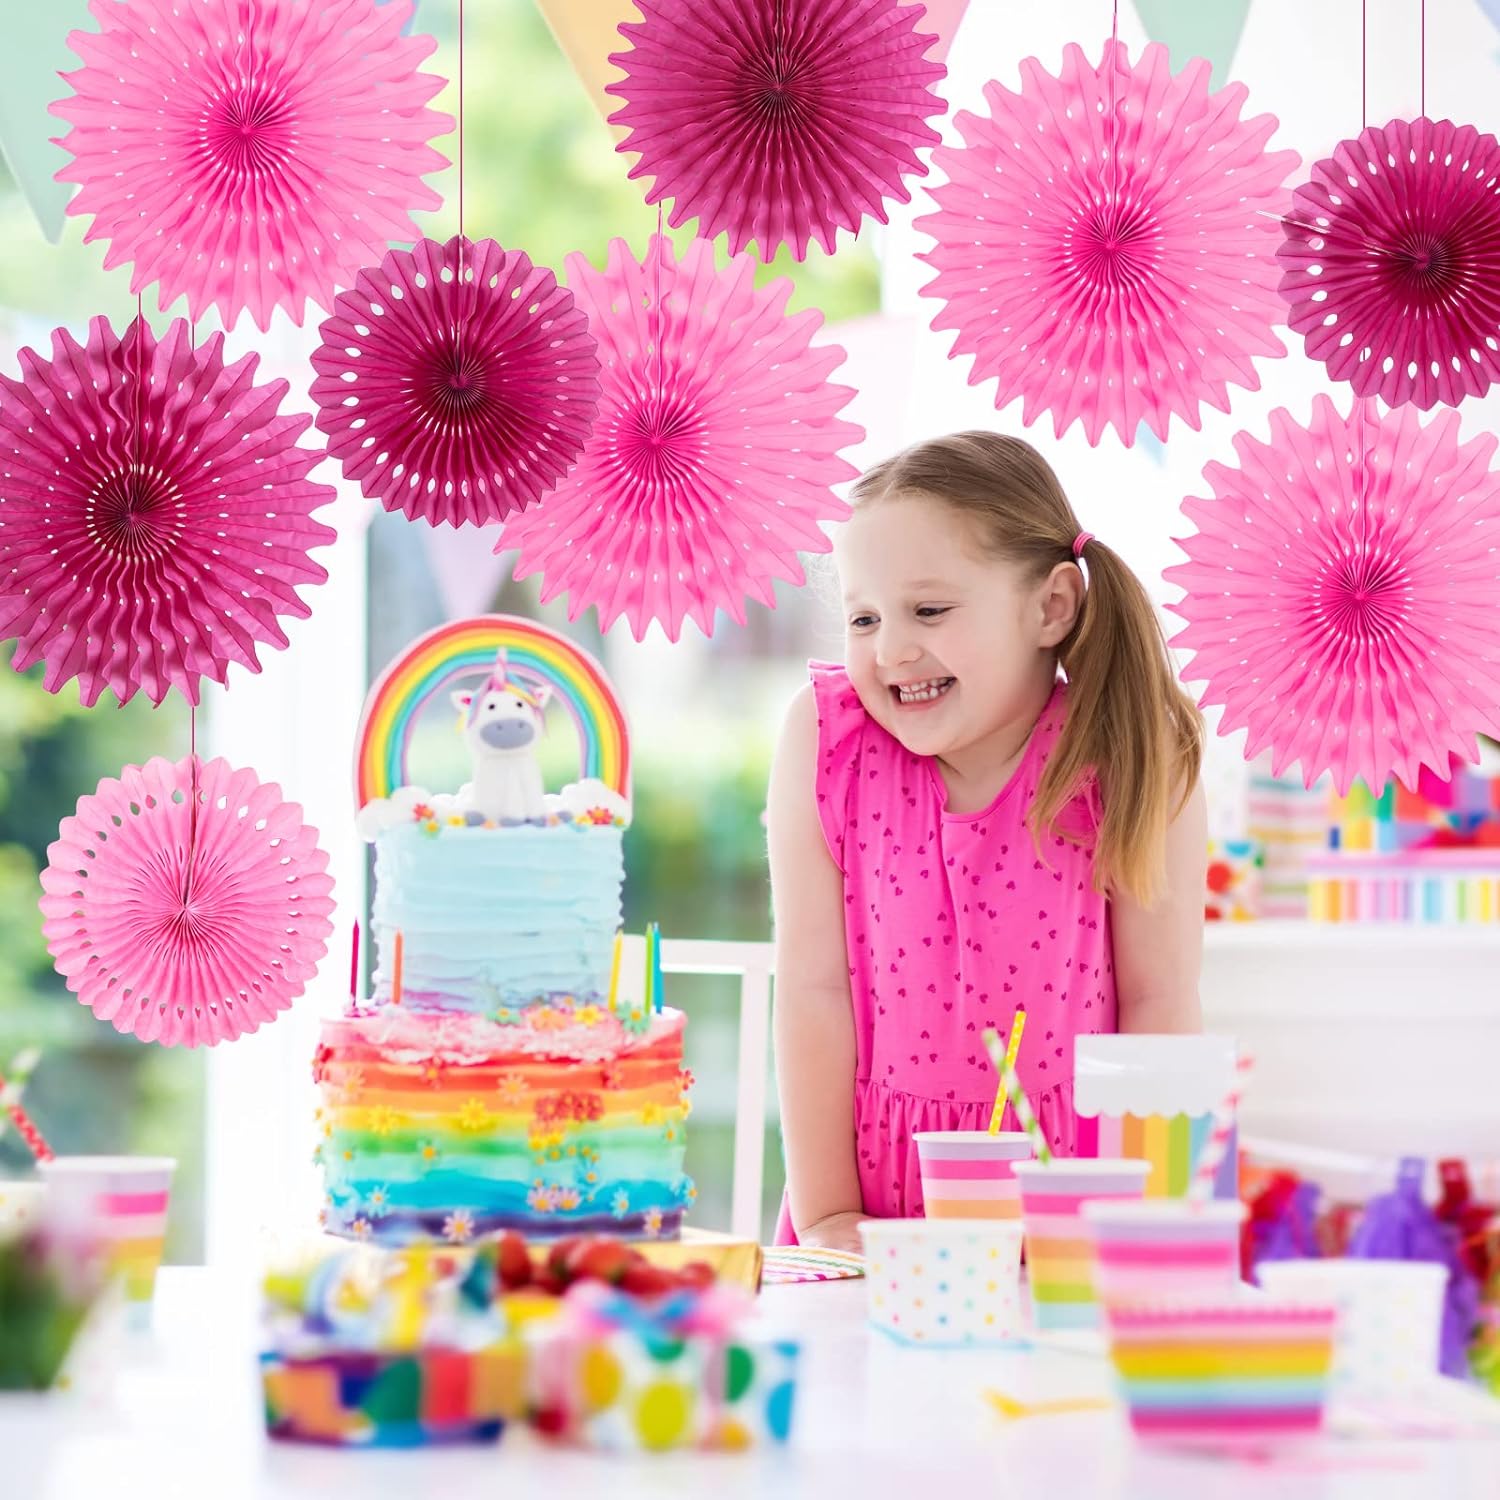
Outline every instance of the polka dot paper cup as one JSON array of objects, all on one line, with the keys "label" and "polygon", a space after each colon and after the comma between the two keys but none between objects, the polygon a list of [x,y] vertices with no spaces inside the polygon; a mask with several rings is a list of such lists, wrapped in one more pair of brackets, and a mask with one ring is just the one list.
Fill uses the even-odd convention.
[{"label": "polka dot paper cup", "polygon": [[69,1251],[101,1262],[108,1276],[119,1278],[132,1323],[147,1323],[163,1246],[175,1160],[162,1157],[59,1156],[38,1166],[48,1190],[48,1222]]},{"label": "polka dot paper cup", "polygon": [[899,1342],[926,1347],[954,1347],[1006,1343],[1021,1336],[1022,1318],[1019,1273],[1023,1231],[1016,1223],[953,1219],[866,1220],[859,1225],[866,1259],[865,1273],[870,1323]]},{"label": "polka dot paper cup", "polygon": [[1448,1275],[1446,1268],[1434,1263],[1334,1258],[1315,1260],[1267,1261],[1259,1265],[1256,1273],[1265,1292],[1279,1300],[1332,1304],[1337,1313],[1332,1380],[1336,1394],[1368,1398],[1401,1397],[1435,1378],[1439,1366],[1441,1330]]},{"label": "polka dot paper cup", "polygon": [[1019,1188],[1013,1173],[1014,1162],[1031,1159],[1033,1152],[1030,1138],[1021,1132],[952,1131],[913,1133],[918,1151],[925,1217],[933,1219],[944,1218],[1020,1221]]},{"label": "polka dot paper cup", "polygon": [[1099,1318],[1094,1279],[1094,1239],[1080,1212],[1085,1203],[1101,1200],[1141,1200],[1151,1168],[1149,1161],[1126,1159],[1057,1159],[1047,1162],[1018,1162],[1013,1170],[1019,1180],[1034,1323],[1038,1330],[1090,1329],[1098,1326]]}]

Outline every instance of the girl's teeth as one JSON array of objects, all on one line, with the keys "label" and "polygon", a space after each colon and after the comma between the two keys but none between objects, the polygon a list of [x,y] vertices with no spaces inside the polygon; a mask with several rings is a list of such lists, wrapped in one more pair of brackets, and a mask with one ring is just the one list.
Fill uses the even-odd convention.
[{"label": "girl's teeth", "polygon": [[935,679],[925,683],[899,687],[897,688],[899,700],[903,703],[930,701],[941,695],[951,684],[952,678]]}]

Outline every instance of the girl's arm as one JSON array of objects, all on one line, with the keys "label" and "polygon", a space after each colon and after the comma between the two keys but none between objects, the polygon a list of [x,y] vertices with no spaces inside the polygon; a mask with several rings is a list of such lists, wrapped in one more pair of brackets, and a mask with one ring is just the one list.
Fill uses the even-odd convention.
[{"label": "girl's arm", "polygon": [[1150,909],[1125,897],[1112,902],[1113,953],[1121,1032],[1158,1033],[1198,1032],[1202,1026],[1199,996],[1208,844],[1206,800],[1200,783],[1166,831],[1166,889]]},{"label": "girl's arm", "polygon": [[854,1115],[855,1033],[845,944],[842,877],[826,845],[816,807],[817,710],[810,684],[791,703],[771,771],[767,816],[775,937],[775,996],[773,1032],[792,1221],[802,1243],[859,1251],[858,1222],[863,1215],[856,1161]]}]

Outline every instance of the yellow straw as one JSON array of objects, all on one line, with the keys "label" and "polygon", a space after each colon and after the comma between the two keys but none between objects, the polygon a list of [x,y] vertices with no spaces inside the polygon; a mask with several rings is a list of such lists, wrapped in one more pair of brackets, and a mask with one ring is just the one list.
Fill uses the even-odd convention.
[{"label": "yellow straw", "polygon": [[1026,1094],[1013,1068],[1008,1064],[996,1031],[987,1028],[983,1034],[983,1042],[994,1066],[1000,1071],[1005,1094],[1018,1119],[1022,1129],[1032,1141],[1036,1161],[1047,1164],[1053,1160],[1052,1154]]},{"label": "yellow straw", "polygon": [[615,937],[611,972],[608,995],[608,1009],[612,1014],[617,1010],[617,992],[622,950],[623,932],[618,932]]},{"label": "yellow straw", "polygon": [[997,1088],[996,1098],[988,1128],[990,1135],[999,1133],[1003,1119],[1006,1103],[1006,1093],[1005,1074],[1014,1072],[1027,1013],[1020,1009],[1016,1014]]}]

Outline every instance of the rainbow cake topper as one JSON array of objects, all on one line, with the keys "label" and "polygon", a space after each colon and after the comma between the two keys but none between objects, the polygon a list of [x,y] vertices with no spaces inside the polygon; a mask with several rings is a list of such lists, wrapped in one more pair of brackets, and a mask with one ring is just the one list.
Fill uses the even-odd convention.
[{"label": "rainbow cake topper", "polygon": [[458,678],[491,675],[499,652],[506,652],[507,673],[514,679],[549,686],[567,710],[579,738],[581,778],[600,780],[626,800],[630,795],[629,737],[623,710],[598,662],[562,635],[523,617],[493,614],[447,623],[421,636],[390,663],[366,696],[357,738],[355,772],[358,807],[388,796],[407,781],[406,759],[415,723],[424,705]]}]

